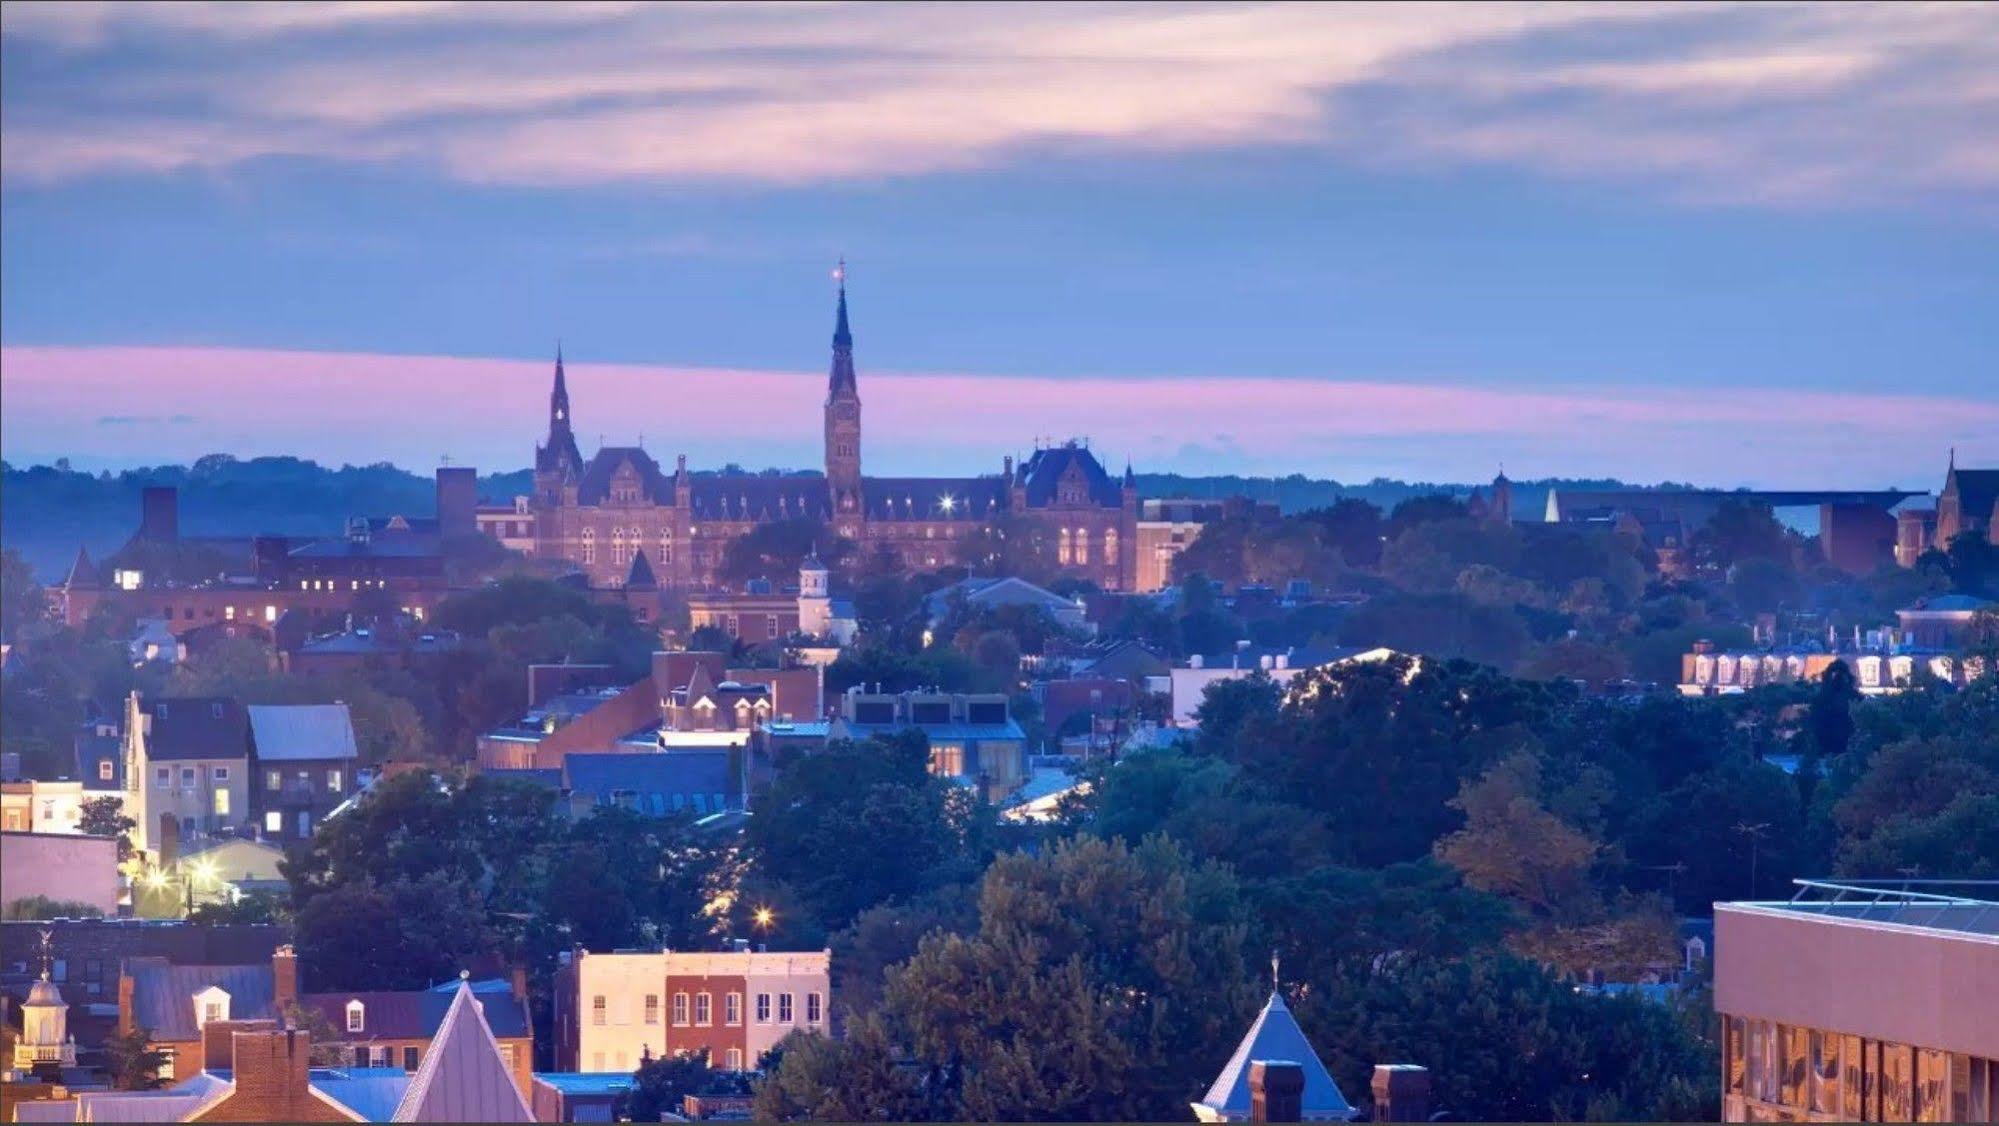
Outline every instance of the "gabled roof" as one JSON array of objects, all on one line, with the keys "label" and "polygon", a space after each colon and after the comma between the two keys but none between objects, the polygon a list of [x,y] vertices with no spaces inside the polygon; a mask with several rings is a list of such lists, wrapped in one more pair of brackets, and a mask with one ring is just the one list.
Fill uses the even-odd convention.
[{"label": "gabled roof", "polygon": [[1088,499],[1101,506],[1114,508],[1122,506],[1122,492],[1092,453],[1080,444],[1072,443],[1038,449],[1017,469],[1018,483],[1026,488],[1026,505],[1031,508],[1045,507],[1055,501],[1061,479],[1073,469],[1080,475],[1086,487]]},{"label": "gabled roof", "polygon": [[627,590],[657,590],[659,584],[643,550],[635,553],[624,585]]},{"label": "gabled roof", "polygon": [[472,989],[462,984],[452,997],[440,1028],[397,1107],[393,1120],[401,1122],[534,1122],[534,1118],[514,1080]]},{"label": "gabled roof", "polygon": [[578,484],[578,502],[583,505],[599,505],[609,497],[611,484],[619,468],[628,461],[639,478],[642,495],[657,504],[672,505],[674,497],[672,482],[664,475],[656,461],[643,448],[605,446],[592,457],[584,468]]},{"label": "gabled roof", "polygon": [[1204,1121],[1247,1121],[1251,1115],[1250,1065],[1255,1061],[1283,1061],[1298,1063],[1303,1070],[1302,1115],[1304,1120],[1347,1120],[1353,1111],[1279,994],[1274,992],[1202,1100],[1192,1105]]},{"label": "gabled roof", "polygon": [[1954,484],[1962,515],[1970,522],[1986,519],[1999,503],[1999,469],[1968,469],[1952,467],[1946,485],[1947,490]]},{"label": "gabled roof", "polygon": [[[341,1041],[369,1041],[426,1039],[439,1035],[456,991],[455,984],[448,993],[433,990],[407,991],[322,992],[300,995],[299,1006],[322,1014],[339,1033]],[[488,1028],[497,1036],[516,1038],[528,1036],[527,1012],[504,984],[499,992],[478,991]],[[358,1001],[363,1005],[363,1028],[358,1032],[346,1032],[345,1016],[349,1002]]]},{"label": "gabled roof", "polygon": [[65,589],[74,590],[93,590],[101,588],[101,579],[85,548],[80,546],[77,556],[63,584]]},{"label": "gabled roof", "polygon": [[257,759],[261,761],[353,760],[358,756],[348,705],[337,703],[325,705],[248,706],[247,712]]},{"label": "gabled roof", "polygon": [[131,958],[126,965],[134,982],[133,1009],[135,1024],[150,1031],[155,1042],[182,1042],[200,1039],[192,998],[209,987],[218,987],[230,995],[229,1017],[232,1021],[275,1018],[273,973],[270,962],[254,965],[174,965],[159,957]]},{"label": "gabled roof", "polygon": [[147,757],[153,761],[247,758],[249,747],[249,729],[243,705],[230,697],[166,697],[149,700],[144,707],[151,718],[151,728],[146,737]]}]

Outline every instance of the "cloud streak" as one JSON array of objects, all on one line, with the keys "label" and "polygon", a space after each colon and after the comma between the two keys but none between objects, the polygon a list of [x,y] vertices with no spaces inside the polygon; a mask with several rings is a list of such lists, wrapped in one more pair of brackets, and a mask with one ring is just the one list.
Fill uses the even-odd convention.
[{"label": "cloud streak", "polygon": [[[1502,459],[1516,476],[1562,475],[1776,486],[1882,486],[1924,481],[1946,445],[1956,441],[1962,462],[1999,461],[1999,403],[1976,399],[1866,393],[1523,387],[1513,390],[1434,383],[1181,377],[1131,379],[864,372],[868,469],[878,473],[995,472],[1001,457],[1044,439],[1087,436],[1107,457],[1160,471],[1302,473],[1362,481],[1378,474],[1419,479],[1481,479]],[[490,469],[525,465],[545,422],[548,367],[539,361],[174,347],[9,347],[2,350],[8,403],[0,428],[10,459],[129,464],[192,459],[208,452],[285,453],[334,462],[388,460],[419,467],[442,455]],[[804,372],[570,363],[577,427],[586,447],[643,440],[661,457],[685,451],[696,465],[816,465],[822,375]],[[103,428],[95,404],[118,402],[133,424]],[[148,417],[176,423],[147,428]]]},{"label": "cloud streak", "polygon": [[1318,150],[1349,160],[1432,166],[1489,164],[1560,176],[1626,181],[1684,199],[1792,205],[1992,196],[1999,170],[1999,7],[1979,5],[1799,5],[1747,9],[1688,4],[1264,5],[780,6],[416,5],[9,5],[5,153],[8,176],[41,183],[97,174],[228,170],[267,156],[409,163],[464,181],[513,184],[696,183],[808,184],[1015,166],[1055,153],[1212,152],[1243,148]]}]

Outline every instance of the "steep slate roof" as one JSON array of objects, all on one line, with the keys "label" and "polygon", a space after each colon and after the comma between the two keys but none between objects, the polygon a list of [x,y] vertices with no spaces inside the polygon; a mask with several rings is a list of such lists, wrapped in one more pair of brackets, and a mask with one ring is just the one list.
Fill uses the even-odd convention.
[{"label": "steep slate roof", "polygon": [[310,1085],[317,1093],[367,1122],[392,1122],[395,1112],[411,1081],[411,1074],[398,1067],[380,1068],[312,1068],[309,1073]]},{"label": "steep slate roof", "polygon": [[1104,507],[1120,507],[1123,503],[1121,490],[1090,451],[1077,443],[1039,449],[1017,469],[1018,483],[1026,488],[1026,504],[1031,508],[1045,507],[1054,502],[1061,479],[1073,466],[1079,470],[1085,481],[1090,500]]},{"label": "steep slate roof", "polygon": [[1986,520],[1999,504],[1999,469],[1973,469],[1953,468],[1950,473],[1951,480],[1955,482],[1963,518],[1968,521]]},{"label": "steep slate roof", "polygon": [[624,586],[629,590],[658,590],[658,582],[644,551],[635,552]]},{"label": "steep slate roof", "polygon": [[[948,520],[985,521],[1006,508],[1007,492],[1004,480],[996,475],[964,478],[942,477],[868,477],[863,479],[864,506],[869,520],[909,520],[932,521]],[[952,497],[952,510],[947,514],[941,506],[945,496]]]},{"label": "steep slate roof", "polygon": [[1347,1120],[1353,1111],[1278,993],[1274,992],[1203,1099],[1194,1107],[1208,1110],[1207,1120],[1248,1120],[1251,1112],[1250,1067],[1251,1062],[1283,1060],[1299,1064],[1303,1070],[1302,1117],[1306,1120]]},{"label": "steep slate roof", "polygon": [[642,495],[657,504],[672,505],[674,498],[673,482],[662,471],[656,461],[643,448],[607,446],[600,449],[585,465],[578,483],[578,500],[581,505],[598,505],[608,499],[613,478],[622,464],[628,460],[639,476]]},{"label": "steep slate roof", "polygon": [[230,697],[168,697],[154,699],[146,703],[146,711],[151,717],[151,729],[146,738],[147,755],[153,761],[200,759],[246,758],[249,750],[249,730],[244,708]]},{"label": "steep slate roof", "polygon": [[628,794],[634,810],[659,816],[690,809],[699,814],[713,813],[741,805],[741,785],[731,766],[731,751],[724,749],[678,749],[666,752],[585,752],[566,755],[563,767],[566,783],[572,793],[586,795],[600,805],[616,804],[620,794]]},{"label": "steep slate roof", "polygon": [[482,1009],[470,988],[462,985],[449,999],[449,1006],[436,1035],[396,1109],[394,1121],[449,1122],[531,1122],[535,1120],[501,1054]]},{"label": "steep slate roof", "polygon": [[218,987],[230,995],[229,1020],[269,1019],[276,1017],[272,966],[268,962],[254,965],[174,965],[159,957],[128,959],[127,970],[134,980],[133,1007],[135,1024],[150,1031],[155,1041],[187,1042],[200,1039],[193,1003],[193,997],[211,986]]},{"label": "steep slate roof", "polygon": [[[449,994],[431,990],[301,994],[299,1006],[325,1016],[342,1041],[361,1042],[434,1038],[438,1034],[456,992],[455,987]],[[487,1024],[495,1036],[514,1038],[528,1036],[526,1011],[510,991],[479,994]],[[362,1032],[346,1033],[346,1007],[356,999],[364,1005]]]},{"label": "steep slate roof", "polygon": [[323,705],[248,706],[247,712],[257,758],[261,761],[353,760],[358,756],[348,705],[337,703]]},{"label": "steep slate roof", "polygon": [[690,505],[693,516],[707,519],[750,520],[807,518],[823,521],[831,516],[830,494],[825,479],[818,476],[792,476],[703,475],[690,478]]},{"label": "steep slate roof", "polygon": [[85,548],[80,546],[77,556],[63,584],[64,589],[77,590],[93,590],[101,588],[101,579]]}]

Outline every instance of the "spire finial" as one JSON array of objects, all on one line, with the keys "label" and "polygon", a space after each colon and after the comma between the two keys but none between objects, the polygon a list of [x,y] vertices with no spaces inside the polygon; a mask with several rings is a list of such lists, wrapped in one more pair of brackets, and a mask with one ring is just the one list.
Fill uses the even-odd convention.
[{"label": "spire finial", "polygon": [[839,260],[832,275],[838,286],[838,298],[836,324],[833,343],[836,348],[852,348],[852,339],[849,324],[845,284],[847,276],[847,270],[843,255]]},{"label": "spire finial", "polygon": [[1278,950],[1273,948],[1271,955],[1271,969],[1273,993],[1281,992],[1280,971],[1280,956]]},{"label": "spire finial", "polygon": [[1955,447],[1953,444],[1949,450],[1949,460],[1948,469],[1954,471],[1955,465]]}]

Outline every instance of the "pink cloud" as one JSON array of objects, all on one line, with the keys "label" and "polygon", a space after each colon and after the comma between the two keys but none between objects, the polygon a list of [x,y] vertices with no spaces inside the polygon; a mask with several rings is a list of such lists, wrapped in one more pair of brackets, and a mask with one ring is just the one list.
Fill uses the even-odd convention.
[{"label": "pink cloud", "polygon": [[[1107,458],[1155,471],[1292,473],[1363,480],[1379,475],[1435,480],[1482,478],[1502,459],[1513,474],[1692,480],[1715,484],[1880,486],[1924,482],[1953,442],[1965,461],[1999,461],[1999,404],[1978,399],[1765,389],[1552,387],[1180,376],[1132,379],[862,372],[869,470],[887,474],[989,472],[1036,440],[1086,436]],[[290,454],[334,463],[388,460],[420,469],[442,455],[491,470],[525,466],[544,424],[550,365],[544,361],[188,347],[8,347],[0,351],[7,405],[0,424],[8,459],[18,464],[67,456],[89,465],[186,461],[207,453]],[[823,375],[811,372],[573,363],[568,372],[582,444],[643,442],[662,460],[684,451],[693,465],[815,466]]]}]

